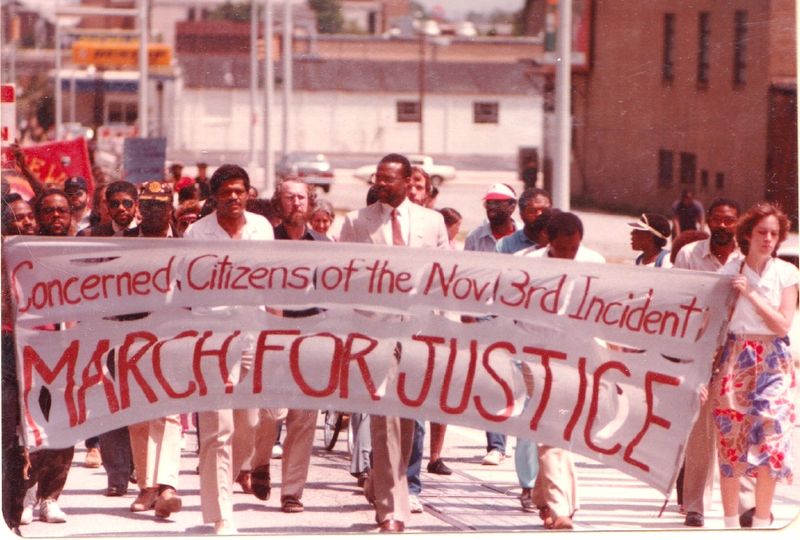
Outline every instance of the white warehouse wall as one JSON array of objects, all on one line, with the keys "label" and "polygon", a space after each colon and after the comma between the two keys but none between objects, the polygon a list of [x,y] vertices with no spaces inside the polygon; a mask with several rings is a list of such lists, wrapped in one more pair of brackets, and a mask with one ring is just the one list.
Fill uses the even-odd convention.
[{"label": "white warehouse wall", "polygon": [[[398,100],[416,101],[418,94],[398,95],[364,94],[333,92],[297,92],[293,95],[294,105],[291,149],[337,153],[357,153],[418,152],[419,123],[397,123],[396,118],[396,104]],[[425,152],[432,154],[457,155],[488,155],[505,156],[516,155],[519,146],[541,147],[543,140],[543,123],[542,100],[540,96],[511,96],[427,95],[425,102]],[[180,135],[175,138],[177,148],[194,151],[247,151],[249,142],[250,97],[246,89],[193,89],[183,88],[175,105],[174,117],[180,124]],[[499,103],[499,124],[473,124],[473,105],[475,101]],[[276,151],[282,149],[282,95],[276,90],[270,134]],[[262,148],[262,110],[259,108],[256,129],[256,147]],[[259,94],[258,103],[263,103],[263,97]]]}]

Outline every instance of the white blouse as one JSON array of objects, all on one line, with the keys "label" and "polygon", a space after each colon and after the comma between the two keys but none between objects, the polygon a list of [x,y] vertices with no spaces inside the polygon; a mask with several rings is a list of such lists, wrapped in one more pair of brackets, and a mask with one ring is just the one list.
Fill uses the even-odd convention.
[{"label": "white blouse", "polygon": [[[772,257],[768,262],[762,274],[758,274],[745,264],[742,271],[747,279],[749,286],[763,296],[772,307],[779,309],[783,291],[787,288],[798,284],[799,278],[798,269],[793,265],[780,259]],[[748,299],[740,297],[737,301],[734,313],[728,327],[729,332],[736,334],[775,334],[766,324]],[[741,266],[741,260],[728,262],[720,271],[721,274],[732,275],[738,274]]]}]

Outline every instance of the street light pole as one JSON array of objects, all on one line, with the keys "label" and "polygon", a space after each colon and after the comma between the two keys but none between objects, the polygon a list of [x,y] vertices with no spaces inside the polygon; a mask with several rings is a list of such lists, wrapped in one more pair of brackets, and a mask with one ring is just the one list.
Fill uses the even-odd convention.
[{"label": "street light pole", "polygon": [[559,16],[557,38],[555,108],[557,138],[554,165],[553,202],[555,207],[565,211],[570,210],[570,168],[571,146],[571,50],[572,6],[572,0],[559,0],[558,12]]},{"label": "street light pole", "polygon": [[273,29],[272,0],[265,0],[264,27],[265,52],[264,69],[265,76],[264,83],[264,111],[263,115],[264,145],[264,187],[267,194],[272,193],[275,185],[275,177],[273,161],[273,143],[270,133],[270,124],[273,119],[274,75],[273,54]]},{"label": "street light pole", "polygon": [[256,162],[256,155],[255,136],[257,112],[258,69],[257,46],[258,21],[257,4],[257,0],[251,0],[250,56],[250,112],[249,135],[249,162],[251,170],[255,166]]},{"label": "street light pole", "polygon": [[139,0],[139,11],[138,15],[139,21],[139,72],[140,76],[139,85],[139,101],[138,103],[139,137],[148,137],[148,79],[149,81],[148,34],[149,27],[148,20],[148,6],[149,0]]},{"label": "street light pole", "polygon": [[293,91],[293,83],[292,79],[293,75],[292,66],[293,48],[292,43],[293,39],[292,0],[284,0],[284,14],[282,42],[283,46],[283,90],[282,155],[285,157],[291,148],[291,99]]},{"label": "street light pole", "polygon": [[426,82],[427,77],[426,72],[426,44],[427,34],[424,25],[419,35],[419,138],[419,154],[425,154],[424,133],[424,105],[426,93]]}]

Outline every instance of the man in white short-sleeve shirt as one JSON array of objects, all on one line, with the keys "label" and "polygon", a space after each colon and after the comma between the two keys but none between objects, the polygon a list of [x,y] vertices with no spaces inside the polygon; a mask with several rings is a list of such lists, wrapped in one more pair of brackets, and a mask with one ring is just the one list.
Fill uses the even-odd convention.
[{"label": "man in white short-sleeve shirt", "polygon": [[[214,523],[215,534],[236,534],[232,518],[232,490],[233,480],[245,463],[249,462],[253,451],[259,416],[258,408],[199,412],[200,448],[200,466],[201,507],[204,523]],[[273,228],[265,217],[245,211],[250,183],[246,171],[239,166],[228,164],[218,168],[212,176],[210,183],[212,194],[217,203],[216,211],[192,224],[183,237],[196,240],[274,240]],[[245,376],[252,363],[255,340],[253,333],[243,335],[241,377]],[[216,310],[254,311],[260,308],[248,306],[210,308]]]},{"label": "man in white short-sleeve shirt", "polygon": [[[706,400],[701,407],[687,442],[682,480],[682,507],[686,512],[685,525],[692,527],[704,527],[704,517],[712,502],[713,479],[716,462],[715,442],[716,438],[710,406],[710,400]],[[736,225],[741,210],[737,202],[725,199],[716,199],[709,208],[707,223],[711,234],[710,238],[688,244],[679,250],[674,263],[674,268],[713,272],[718,272],[727,264],[741,264],[744,258],[736,245],[735,236]],[[740,513],[756,505],[753,495],[753,481],[742,475],[740,485]]]}]

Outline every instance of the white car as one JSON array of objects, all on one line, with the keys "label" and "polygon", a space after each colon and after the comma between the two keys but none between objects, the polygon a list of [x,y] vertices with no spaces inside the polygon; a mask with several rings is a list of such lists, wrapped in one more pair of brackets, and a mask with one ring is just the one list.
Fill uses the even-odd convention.
[{"label": "white car", "polygon": [[[407,156],[410,161],[412,166],[419,166],[431,177],[431,181],[434,186],[438,186],[446,180],[452,180],[455,176],[455,168],[451,166],[435,164],[432,157],[425,155],[411,154]],[[376,165],[366,165],[358,168],[354,172],[354,176],[359,179],[369,182],[373,173],[376,171]]]}]

